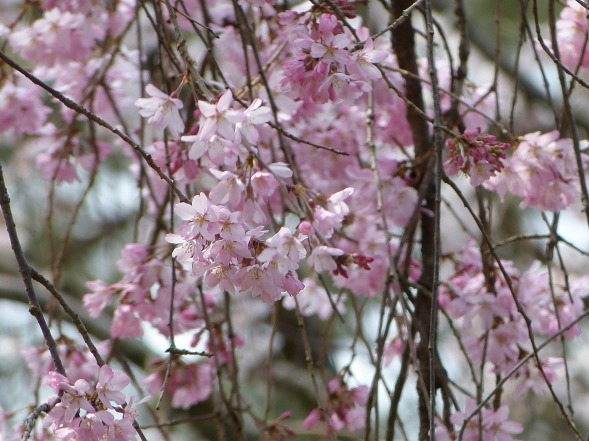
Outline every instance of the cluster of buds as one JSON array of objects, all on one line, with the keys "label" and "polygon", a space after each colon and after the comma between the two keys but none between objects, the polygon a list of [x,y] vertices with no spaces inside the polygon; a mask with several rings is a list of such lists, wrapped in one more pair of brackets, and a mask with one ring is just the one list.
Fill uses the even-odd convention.
[{"label": "cluster of buds", "polygon": [[448,157],[444,164],[445,171],[450,175],[454,175],[461,171],[466,175],[470,177],[470,184],[476,187],[480,185],[498,172],[500,172],[504,166],[503,161],[506,157],[505,152],[509,147],[509,144],[497,141],[495,136],[487,134],[481,134],[480,128],[475,129],[466,129],[460,137],[456,138],[449,138],[446,142],[446,146],[448,150]]}]

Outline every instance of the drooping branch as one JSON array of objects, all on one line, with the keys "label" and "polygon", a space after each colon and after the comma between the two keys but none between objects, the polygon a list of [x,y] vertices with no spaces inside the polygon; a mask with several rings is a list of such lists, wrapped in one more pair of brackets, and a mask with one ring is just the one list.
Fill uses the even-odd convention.
[{"label": "drooping branch", "polygon": [[110,124],[99,116],[88,110],[84,107],[70,99],[41,80],[21,66],[0,49],[0,59],[7,63],[10,67],[27,77],[30,81],[44,89],[66,106],[71,109],[110,131],[121,139],[127,144],[133,148],[158,175],[162,179],[172,188],[181,201],[188,202],[188,197],[178,188],[172,179],[162,171],[160,167],[156,164],[151,155],[145,151],[142,147],[129,136]]},{"label": "drooping branch", "polygon": [[12,213],[9,194],[6,185],[2,166],[0,163],[0,205],[10,240],[11,246],[17,262],[21,276],[25,286],[29,304],[29,311],[35,318],[42,332],[57,372],[65,376],[67,375],[57,349],[57,345],[43,314],[37,295],[33,286],[32,269],[27,261],[20,243],[14,219]]}]

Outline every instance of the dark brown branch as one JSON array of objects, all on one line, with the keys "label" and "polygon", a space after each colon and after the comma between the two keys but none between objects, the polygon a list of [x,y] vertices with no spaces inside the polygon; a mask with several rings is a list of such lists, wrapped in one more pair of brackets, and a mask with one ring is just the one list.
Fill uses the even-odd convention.
[{"label": "dark brown branch", "polygon": [[407,345],[402,353],[401,366],[393,392],[390,398],[390,405],[386,436],[385,441],[393,441],[395,430],[395,422],[398,417],[398,408],[407,377],[410,359],[409,354],[409,346]]},{"label": "dark brown branch", "polygon": [[[110,338],[110,323],[106,316],[108,312],[102,314],[99,318],[95,319],[91,318],[81,303],[74,295],[70,295],[62,292],[61,295],[69,307],[71,312],[67,315],[72,322],[72,314],[77,316],[87,330],[89,334],[99,340],[105,340]],[[150,354],[151,350],[138,340],[129,340],[119,340],[117,343],[118,351],[128,360],[138,366],[144,366],[147,358]],[[0,298],[15,302],[23,303],[25,300],[22,295],[22,289],[16,276],[0,275]],[[36,293],[42,310],[45,310],[47,303],[51,301],[51,295],[43,289]]]},{"label": "dark brown branch", "polygon": [[16,259],[22,279],[24,283],[29,305],[29,312],[35,317],[42,332],[57,372],[67,377],[67,375],[59,355],[55,340],[43,315],[42,310],[32,283],[32,269],[25,258],[16,229],[16,225],[11,210],[9,194],[5,183],[3,170],[0,163],[0,205],[10,239],[12,249]]},{"label": "dark brown branch", "polygon": [[[29,305],[29,311],[35,318],[41,330],[52,358],[53,363],[57,372],[67,377],[67,375],[58,352],[57,344],[45,319],[32,282],[32,269],[25,258],[16,229],[16,225],[11,210],[9,194],[5,183],[3,170],[0,163],[0,204],[12,247],[26,291]],[[59,397],[50,404],[41,405],[35,409],[27,419],[25,423],[25,430],[23,434],[23,440],[28,439],[31,433],[35,423],[41,413],[50,411],[60,400]]]},{"label": "dark brown branch", "polygon": [[[392,30],[392,41],[394,50],[397,56],[399,67],[412,75],[403,75],[405,82],[405,95],[409,101],[413,103],[417,109],[407,106],[407,116],[411,129],[415,151],[416,173],[419,180],[433,174],[425,172],[427,165],[431,163],[428,158],[433,154],[433,146],[427,122],[422,118],[419,111],[425,109],[421,85],[418,74],[417,58],[415,48],[415,31],[410,20],[406,20]],[[415,298],[415,317],[418,318],[417,329],[421,336],[417,349],[417,355],[419,366],[416,366],[420,374],[417,390],[419,398],[418,412],[420,422],[419,441],[429,440],[430,411],[429,406],[429,393],[431,389],[430,372],[431,359],[428,347],[430,334],[431,312],[431,298],[421,289]],[[431,290],[434,284],[435,262],[435,221],[433,217],[421,216],[421,249],[423,268],[420,284]],[[429,182],[424,182],[426,188],[424,208],[431,213],[435,212],[435,187],[434,182],[430,177]],[[392,22],[398,20],[413,3],[409,0],[398,0],[392,2]],[[421,381],[424,387],[420,386]]]}]

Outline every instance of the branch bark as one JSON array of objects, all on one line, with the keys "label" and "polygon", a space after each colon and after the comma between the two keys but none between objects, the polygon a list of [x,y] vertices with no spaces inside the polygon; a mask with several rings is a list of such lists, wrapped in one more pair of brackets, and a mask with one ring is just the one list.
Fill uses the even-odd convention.
[{"label": "branch bark", "polygon": [[[433,156],[434,148],[427,121],[423,119],[420,112],[425,109],[421,83],[419,76],[415,46],[415,31],[411,20],[406,20],[392,30],[392,43],[400,69],[407,72],[404,76],[406,97],[417,108],[407,107],[407,116],[411,129],[415,152],[415,170],[420,184],[423,179],[428,179],[424,200],[424,207],[427,212],[434,213],[436,208],[435,199],[436,194],[433,173],[428,173],[428,168],[434,165]],[[421,251],[423,264],[420,285],[427,288],[419,290],[414,302],[416,323],[414,324],[420,335],[420,340],[417,346],[417,363],[416,369],[419,377],[417,391],[419,399],[418,412],[420,422],[419,441],[429,440],[430,413],[429,404],[430,400],[429,391],[433,390],[430,379],[430,367],[431,359],[429,349],[431,329],[431,294],[433,290],[435,267],[435,217],[422,215],[420,224],[421,230]],[[414,2],[410,0],[397,0],[392,2],[391,22],[397,21]]]}]

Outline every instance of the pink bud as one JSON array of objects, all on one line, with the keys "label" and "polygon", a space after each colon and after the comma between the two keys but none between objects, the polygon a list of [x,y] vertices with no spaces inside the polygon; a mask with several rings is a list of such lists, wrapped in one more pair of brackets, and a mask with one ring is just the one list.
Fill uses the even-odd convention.
[{"label": "pink bud", "polygon": [[314,231],[313,227],[310,222],[306,221],[302,221],[298,226],[298,230],[303,234],[307,236],[313,235]]}]

